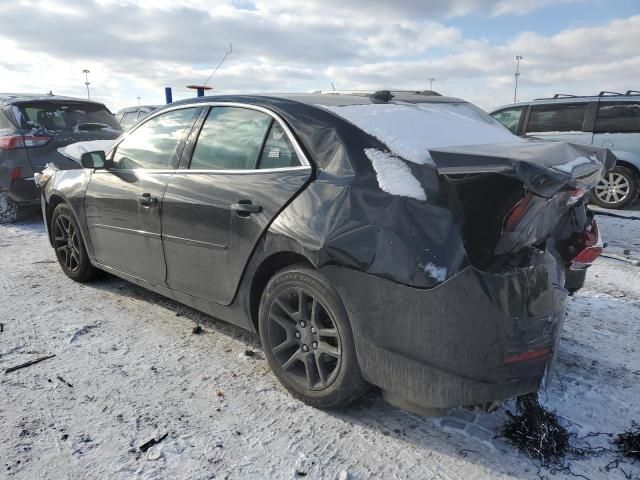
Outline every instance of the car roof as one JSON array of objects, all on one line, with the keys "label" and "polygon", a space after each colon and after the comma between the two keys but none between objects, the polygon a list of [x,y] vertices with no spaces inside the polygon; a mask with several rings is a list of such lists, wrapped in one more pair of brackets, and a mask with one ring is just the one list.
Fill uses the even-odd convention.
[{"label": "car roof", "polygon": [[163,106],[164,105],[141,105],[137,106],[125,107],[121,109],[116,113],[124,113],[135,112],[141,110],[154,110],[159,108]]},{"label": "car roof", "polygon": [[49,101],[53,102],[58,101],[70,101],[96,104],[100,105],[104,105],[103,103],[83,98],[46,94],[15,93],[0,93],[0,106],[7,105],[27,101]]},{"label": "car roof", "polygon": [[600,92],[598,95],[584,96],[565,94],[556,94],[552,97],[546,98],[538,98],[531,101],[523,102],[518,102],[501,106],[492,110],[491,113],[508,108],[523,107],[530,105],[567,104],[604,101],[609,102],[623,102],[631,100],[636,101],[640,101],[640,92],[630,90],[625,93],[610,92],[606,91]]},{"label": "car roof", "polygon": [[[323,93],[319,92],[307,93],[280,93],[258,94],[228,95],[213,95],[180,100],[169,105],[218,101],[230,102],[234,101],[250,103],[259,99],[266,99],[275,100],[280,99],[315,106],[319,105],[334,106],[359,105],[387,103],[468,103],[460,98],[442,96],[434,92],[426,91],[408,91],[390,90],[392,91],[362,92],[333,92]],[[388,102],[382,99],[387,92],[393,96]]]}]

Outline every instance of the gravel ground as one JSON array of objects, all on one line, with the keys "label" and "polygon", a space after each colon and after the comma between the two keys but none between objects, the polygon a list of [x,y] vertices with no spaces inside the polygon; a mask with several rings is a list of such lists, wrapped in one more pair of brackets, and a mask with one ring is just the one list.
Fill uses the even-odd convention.
[{"label": "gravel ground", "polygon": [[[553,474],[513,449],[499,435],[509,404],[491,414],[457,408],[441,418],[423,418],[386,405],[375,389],[354,407],[337,412],[316,410],[292,399],[270,373],[256,337],[109,275],[88,285],[77,285],[62,274],[38,220],[0,227],[0,370],[46,355],[57,356],[11,373],[0,373],[0,478],[23,479],[161,478],[180,479],[234,478],[411,479],[538,478],[538,474],[560,479],[571,474],[566,470]],[[620,432],[640,419],[640,268],[604,257],[590,271],[586,288],[570,300],[556,374],[541,398],[546,406],[557,412],[566,426],[581,437],[591,432]],[[632,478],[640,476],[640,464],[623,463],[608,472],[605,467],[618,456],[612,451],[599,456],[566,460],[572,472],[591,478]],[[640,259],[640,220],[600,216],[599,221],[612,250],[630,249]],[[592,444],[611,448],[607,435],[589,439]],[[145,452],[138,448],[150,440],[162,438]],[[195,324],[203,324],[203,333],[193,334]]]}]

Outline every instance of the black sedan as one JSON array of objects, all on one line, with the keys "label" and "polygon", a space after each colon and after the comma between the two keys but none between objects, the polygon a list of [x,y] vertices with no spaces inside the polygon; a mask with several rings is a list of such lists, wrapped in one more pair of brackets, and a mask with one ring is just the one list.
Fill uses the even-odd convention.
[{"label": "black sedan", "polygon": [[597,226],[586,210],[582,196],[616,160],[605,148],[521,140],[477,108],[462,100],[419,93],[383,91],[368,95],[217,96],[171,104],[156,111],[115,142],[109,152],[89,152],[82,155],[83,170],[56,171],[43,188],[42,208],[51,243],[64,272],[75,281],[87,282],[101,269],[260,335],[267,360],[280,381],[295,397],[318,407],[338,407],[357,399],[370,383],[381,387],[386,397],[409,408],[476,405],[535,391],[557,348],[567,295],[581,286],[586,268],[602,250]]}]

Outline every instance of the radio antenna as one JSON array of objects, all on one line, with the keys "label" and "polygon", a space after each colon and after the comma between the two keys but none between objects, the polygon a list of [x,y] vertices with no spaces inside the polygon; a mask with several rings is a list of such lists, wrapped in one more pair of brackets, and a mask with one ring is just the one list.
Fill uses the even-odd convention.
[{"label": "radio antenna", "polygon": [[229,55],[233,53],[232,50],[232,43],[230,43],[227,51],[224,55],[222,59],[214,70],[211,74],[206,80],[203,84],[203,86],[207,86],[206,85],[219,69],[225,61]]}]

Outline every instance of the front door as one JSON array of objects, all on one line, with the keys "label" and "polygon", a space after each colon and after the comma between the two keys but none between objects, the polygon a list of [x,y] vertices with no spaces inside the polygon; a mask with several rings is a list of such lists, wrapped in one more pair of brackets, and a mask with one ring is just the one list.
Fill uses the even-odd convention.
[{"label": "front door", "polygon": [[113,167],[108,170],[96,170],[90,179],[85,196],[86,217],[90,236],[97,262],[154,284],[165,285],[166,270],[161,237],[161,222],[162,198],[168,182],[176,166],[187,136],[200,109],[194,107],[169,111],[154,117],[141,124],[121,141],[112,153]]},{"label": "front door", "polygon": [[183,158],[183,167],[171,177],[164,197],[162,226],[167,270],[167,284],[175,290],[227,306],[233,299],[246,264],[256,243],[275,216],[307,181],[311,174],[311,168],[285,126],[267,112],[249,107],[213,106],[209,112],[198,135],[195,131]]}]

